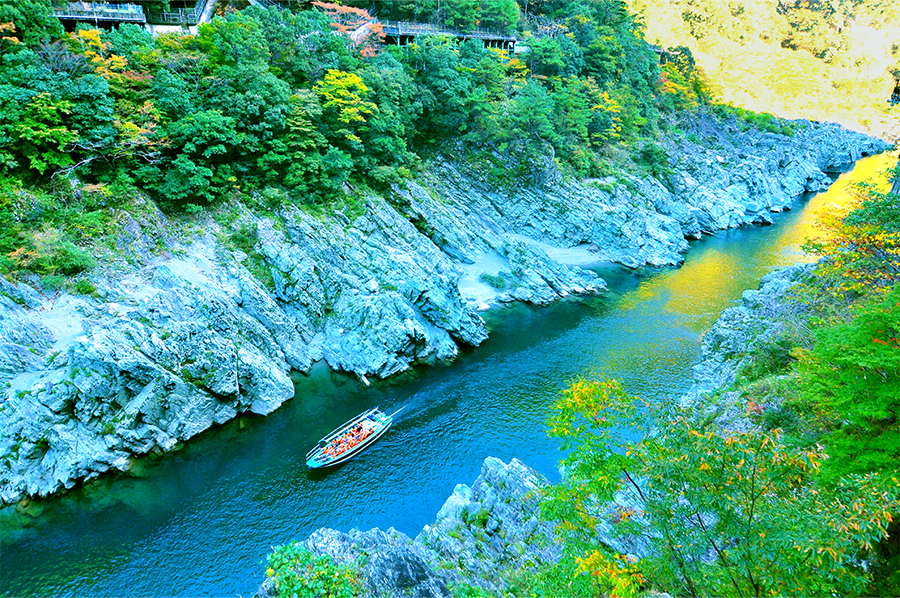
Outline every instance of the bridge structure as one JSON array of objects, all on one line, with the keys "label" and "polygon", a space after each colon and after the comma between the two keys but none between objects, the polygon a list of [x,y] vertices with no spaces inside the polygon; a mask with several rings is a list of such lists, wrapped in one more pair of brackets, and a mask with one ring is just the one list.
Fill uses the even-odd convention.
[{"label": "bridge structure", "polygon": [[397,21],[379,21],[382,26],[382,30],[385,36],[385,43],[403,46],[407,45],[418,37],[432,35],[446,35],[460,40],[477,39],[482,41],[486,47],[508,50],[513,50],[517,41],[516,36],[504,34],[500,32],[483,28],[476,28],[468,30],[453,28],[438,24]]},{"label": "bridge structure", "polygon": [[[508,50],[514,50],[517,39],[514,35],[509,35],[486,28],[477,28],[469,30],[448,27],[440,24],[382,20],[374,19],[362,25],[350,34],[351,39],[356,40],[364,36],[372,25],[381,25],[385,44],[405,46],[414,41],[416,37],[431,35],[446,35],[460,40],[475,39],[482,40],[486,47]],[[278,0],[249,0],[251,4],[256,4],[268,7],[272,7],[282,10],[287,10]]]},{"label": "bridge structure", "polygon": [[[204,21],[207,4],[213,0],[195,0],[193,7],[176,9],[166,12],[151,12],[139,3],[132,4],[82,1],[53,4],[53,15],[65,22],[91,22],[98,26],[101,22],[112,23],[131,22],[146,25],[169,25],[192,26]],[[461,29],[439,24],[401,21],[381,21],[374,19],[350,34],[352,40],[364,35],[372,25],[380,25],[386,44],[406,46],[419,37],[433,35],[445,35],[461,40],[478,39],[487,47],[513,51],[518,40],[515,36],[485,28]],[[284,6],[276,0],[250,0],[250,3],[285,10]],[[150,0],[138,0],[145,3]],[[182,3],[190,4],[189,0]]]},{"label": "bridge structure", "polygon": [[53,14],[61,21],[66,22],[89,22],[98,25],[102,23],[115,23],[130,22],[145,25],[176,25],[185,26],[196,25],[202,21],[208,5],[212,0],[185,0],[179,3],[189,6],[182,8],[177,8],[164,12],[151,11],[140,3],[134,3],[78,2],[56,3],[52,5]]},{"label": "bridge structure", "polygon": [[69,2],[65,4],[52,6],[53,13],[60,21],[91,22],[98,24],[102,22],[129,22],[145,24],[147,20],[142,7],[137,4],[119,4],[76,2]]}]

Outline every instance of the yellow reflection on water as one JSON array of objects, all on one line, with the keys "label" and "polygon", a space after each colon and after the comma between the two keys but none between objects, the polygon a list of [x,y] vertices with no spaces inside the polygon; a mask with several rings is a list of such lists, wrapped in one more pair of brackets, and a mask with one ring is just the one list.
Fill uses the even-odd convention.
[{"label": "yellow reflection on water", "polygon": [[824,192],[814,196],[796,224],[783,230],[775,242],[775,246],[783,246],[786,252],[792,252],[796,261],[813,262],[816,257],[805,254],[799,247],[806,241],[822,236],[822,231],[816,227],[820,214],[826,214],[846,207],[853,199],[849,189],[850,184],[866,181],[876,181],[884,192],[889,188],[889,183],[884,171],[897,163],[897,152],[891,152],[869,157],[857,162],[852,171],[841,174],[836,181]]},{"label": "yellow reflection on water", "polygon": [[877,178],[886,185],[884,171],[896,163],[897,154],[882,154],[859,160],[852,171],[842,174],[828,190],[815,196],[807,205],[794,205],[802,213],[779,218],[792,218],[788,226],[777,226],[777,237],[760,242],[748,235],[744,251],[722,251],[711,245],[702,243],[691,251],[686,262],[680,269],[667,271],[643,280],[637,289],[620,300],[620,307],[627,310],[664,311],[685,316],[683,324],[694,331],[704,332],[724,310],[747,288],[756,288],[759,279],[771,270],[796,263],[813,261],[816,257],[805,254],[801,248],[802,244],[821,233],[816,227],[818,214],[828,210],[839,209],[853,200],[847,185]]}]

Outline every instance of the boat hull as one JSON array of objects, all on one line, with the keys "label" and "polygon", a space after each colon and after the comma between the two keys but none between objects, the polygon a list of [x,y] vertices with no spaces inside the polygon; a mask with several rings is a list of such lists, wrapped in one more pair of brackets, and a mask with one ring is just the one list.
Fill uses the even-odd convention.
[{"label": "boat hull", "polygon": [[307,460],[307,466],[312,469],[316,469],[338,465],[347,461],[358,455],[380,438],[391,426],[392,422],[386,425],[358,445],[330,460],[323,462],[311,460]]},{"label": "boat hull", "polygon": [[[344,424],[322,439],[306,456],[306,464],[311,469],[318,469],[341,464],[353,458],[377,441],[392,425],[394,416],[397,412],[387,416],[378,409],[371,409]],[[341,446],[358,438],[359,433],[354,430],[358,428],[369,429],[369,434],[360,440],[352,447],[336,454],[335,451]]]}]

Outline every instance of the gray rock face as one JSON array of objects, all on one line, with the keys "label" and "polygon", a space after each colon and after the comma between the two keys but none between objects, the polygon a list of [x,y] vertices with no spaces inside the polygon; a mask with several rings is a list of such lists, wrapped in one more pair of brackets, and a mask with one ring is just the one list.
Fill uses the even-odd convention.
[{"label": "gray rock face", "polygon": [[[559,549],[551,541],[553,525],[539,520],[537,490],[547,484],[547,480],[514,458],[508,465],[497,459],[489,456],[482,466],[481,474],[471,487],[459,484],[439,512],[435,524],[425,527],[414,540],[394,529],[342,532],[325,528],[317,530],[303,544],[313,555],[328,555],[337,562],[349,565],[364,563],[359,569],[366,596],[416,596],[424,598],[450,597],[448,584],[461,583],[480,586],[484,590],[500,593],[508,586],[503,575],[537,564],[554,562],[560,558]],[[273,580],[267,580],[256,595],[276,596]]]},{"label": "gray rock face", "polygon": [[676,138],[665,143],[675,174],[667,187],[658,181],[627,176],[580,183],[565,181],[550,161],[534,165],[541,171],[527,187],[496,190],[458,161],[437,162],[423,179],[394,188],[387,198],[369,197],[353,222],[341,212],[316,217],[290,207],[277,224],[245,212],[242,223],[257,228],[253,276],[246,253],[226,251],[210,232],[179,242],[169,231],[179,227],[147,203],[143,215],[124,218],[116,243],[125,259],[104,275],[95,274],[96,297],[47,296],[0,278],[0,430],[0,503],[12,503],[26,496],[44,496],[111,469],[127,469],[131,456],[167,449],[242,412],[269,413],[293,395],[290,370],[307,371],[317,360],[360,377],[386,377],[414,366],[454,359],[462,345],[479,345],[488,335],[478,311],[508,300],[544,304],[572,294],[602,292],[606,284],[588,267],[609,261],[632,267],[680,264],[688,240],[722,228],[770,221],[769,213],[788,209],[796,194],[826,184],[825,172],[885,146],[882,142],[829,125],[799,123],[794,138],[749,132],[699,116],[686,125],[698,143]]},{"label": "gray rock face", "polygon": [[[806,309],[802,304],[788,301],[787,297],[793,287],[812,271],[814,264],[796,264],[790,267],[775,271],[762,278],[759,290],[748,290],[743,293],[740,305],[726,309],[712,327],[704,336],[701,352],[701,359],[694,367],[694,382],[690,390],[681,399],[682,403],[706,405],[710,395],[733,384],[737,373],[750,357],[755,346],[769,341],[784,331],[786,316]],[[715,421],[725,428],[732,429],[749,425],[737,392],[725,392],[712,404],[707,405],[711,410],[724,410]]]},{"label": "gray rock face", "polygon": [[[258,285],[244,270],[242,280],[231,279],[227,270],[202,270],[200,255],[197,261],[175,259],[149,266],[146,271],[127,276],[120,282],[122,290],[134,286],[139,291],[110,304],[64,295],[43,305],[39,314],[7,302],[2,311],[3,325],[19,332],[4,335],[17,350],[8,350],[0,378],[8,390],[0,409],[0,455],[0,499],[9,504],[24,495],[41,496],[72,485],[79,479],[93,477],[111,468],[127,469],[131,455],[167,450],[215,424],[223,423],[244,410],[266,415],[294,394],[285,356],[269,329],[236,306],[239,285]],[[15,355],[29,356],[13,361]]]}]

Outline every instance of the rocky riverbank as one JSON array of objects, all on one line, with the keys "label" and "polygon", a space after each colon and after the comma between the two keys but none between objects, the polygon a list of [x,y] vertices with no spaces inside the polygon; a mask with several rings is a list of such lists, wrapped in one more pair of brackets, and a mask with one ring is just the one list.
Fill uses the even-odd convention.
[{"label": "rocky riverbank", "polygon": [[[788,300],[792,290],[815,269],[815,264],[796,264],[790,267],[774,271],[761,279],[759,289],[744,291],[739,305],[726,309],[703,338],[700,361],[694,366],[694,382],[688,393],[681,398],[682,403],[698,405],[715,415],[715,422],[724,429],[745,430],[754,424],[747,416],[747,405],[740,392],[726,389],[734,386],[739,372],[753,361],[759,349],[766,349],[782,335],[789,332],[791,326],[803,321],[802,315],[808,309],[802,301]],[[758,411],[779,407],[775,405],[755,405]]]},{"label": "rocky riverbank", "polygon": [[121,214],[117,243],[123,262],[94,276],[95,297],[42,293],[27,284],[0,280],[0,381],[5,387],[0,412],[0,501],[9,505],[27,496],[45,496],[111,469],[127,470],[131,456],[164,450],[244,411],[267,414],[293,396],[291,370],[306,371],[317,361],[361,377],[386,377],[413,366],[453,359],[461,346],[480,344],[488,335],[479,311],[498,303],[523,300],[540,305],[571,294],[601,292],[606,285],[587,267],[609,261],[630,266],[679,264],[688,240],[723,228],[770,221],[771,213],[787,209],[801,191],[822,189],[831,181],[826,173],[886,147],[881,141],[825,124],[797,123],[794,137],[740,131],[736,123],[723,126],[701,115],[684,124],[685,133],[664,143],[673,173],[666,186],[654,179],[625,175],[584,182],[565,181],[552,164],[545,165],[541,186],[490,185],[474,166],[448,157],[431,165],[427,173],[381,197],[368,196],[356,218],[339,212],[321,217],[290,208],[274,220],[243,210],[238,225],[254,231],[251,254],[227,249],[213,219],[193,233],[174,234],[180,228],[148,203],[140,214]]},{"label": "rocky riverbank", "polygon": [[[366,596],[393,596],[450,597],[449,585],[460,584],[475,586],[489,592],[502,594],[508,585],[510,577],[527,568],[559,559],[559,549],[552,541],[553,525],[540,520],[538,508],[538,490],[548,483],[545,478],[514,458],[508,465],[497,459],[489,456],[482,466],[481,473],[472,486],[458,485],[440,510],[433,525],[427,525],[413,540],[392,528],[386,531],[375,529],[364,532],[355,529],[345,533],[325,528],[318,530],[302,543],[314,555],[327,555],[337,562],[357,569]],[[257,595],[261,598],[277,595],[275,580],[270,578],[261,587]]]}]

